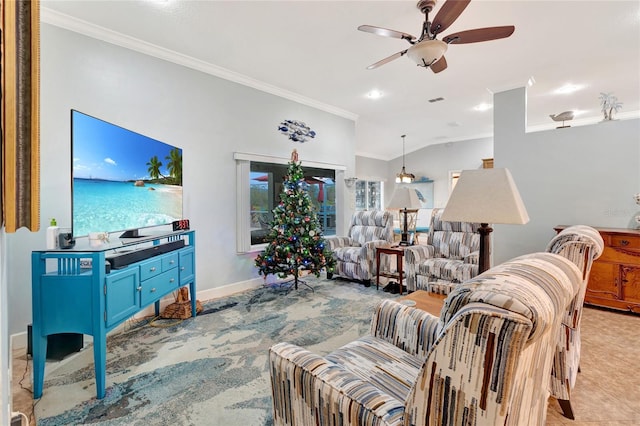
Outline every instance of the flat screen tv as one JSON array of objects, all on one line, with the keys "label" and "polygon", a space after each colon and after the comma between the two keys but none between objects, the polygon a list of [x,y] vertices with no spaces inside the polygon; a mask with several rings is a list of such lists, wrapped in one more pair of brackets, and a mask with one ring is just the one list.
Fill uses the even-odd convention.
[{"label": "flat screen tv", "polygon": [[169,224],[183,218],[182,177],[182,150],[176,147],[75,110],[71,110],[72,170],[72,232],[74,237],[86,236],[93,232],[122,232],[121,238],[144,237],[141,229]]}]

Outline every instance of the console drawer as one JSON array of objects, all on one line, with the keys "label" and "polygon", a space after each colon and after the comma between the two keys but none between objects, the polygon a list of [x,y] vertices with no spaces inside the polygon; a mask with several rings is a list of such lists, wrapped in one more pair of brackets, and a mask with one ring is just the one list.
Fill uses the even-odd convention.
[{"label": "console drawer", "polygon": [[141,306],[143,307],[158,300],[159,299],[170,292],[178,289],[178,269],[175,268],[169,271],[164,272],[156,276],[141,283],[142,290],[141,293]]},{"label": "console drawer", "polygon": [[154,276],[159,275],[162,271],[162,258],[153,258],[143,262],[139,264],[140,270],[140,278],[142,282]]},{"label": "console drawer", "polygon": [[178,253],[176,252],[174,253],[173,253],[162,256],[162,271],[164,272],[169,270],[178,266],[179,258]]}]

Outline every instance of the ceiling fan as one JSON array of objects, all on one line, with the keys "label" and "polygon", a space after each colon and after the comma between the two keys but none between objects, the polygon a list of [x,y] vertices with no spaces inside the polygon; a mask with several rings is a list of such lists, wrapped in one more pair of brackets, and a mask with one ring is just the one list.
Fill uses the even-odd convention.
[{"label": "ceiling fan", "polygon": [[509,37],[515,30],[515,26],[505,26],[481,28],[463,31],[448,35],[439,40],[435,38],[450,26],[460,15],[472,0],[447,0],[442,6],[434,18],[433,22],[429,21],[428,15],[436,4],[436,0],[418,0],[417,7],[425,15],[425,19],[419,39],[410,34],[394,30],[368,25],[359,25],[358,30],[382,36],[403,39],[410,43],[411,47],[383,59],[367,67],[367,69],[375,69],[406,54],[411,59],[419,66],[430,68],[435,73],[439,73],[448,67],[444,54],[447,50],[449,44],[463,44],[481,42]]}]

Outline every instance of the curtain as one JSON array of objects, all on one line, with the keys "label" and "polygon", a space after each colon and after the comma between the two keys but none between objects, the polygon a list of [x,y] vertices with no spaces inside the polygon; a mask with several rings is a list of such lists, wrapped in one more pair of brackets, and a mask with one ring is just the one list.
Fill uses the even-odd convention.
[{"label": "curtain", "polygon": [[2,129],[1,136],[2,173],[0,223],[4,224],[6,232],[14,232],[21,227],[25,227],[32,231],[39,231],[39,186],[40,181],[39,138],[39,77],[40,73],[39,52],[40,35],[39,0],[0,0],[1,28],[1,123]]}]

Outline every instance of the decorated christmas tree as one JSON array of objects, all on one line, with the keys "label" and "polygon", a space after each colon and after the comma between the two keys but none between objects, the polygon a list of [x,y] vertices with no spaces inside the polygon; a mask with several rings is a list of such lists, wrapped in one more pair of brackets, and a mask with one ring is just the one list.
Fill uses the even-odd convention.
[{"label": "decorated christmas tree", "polygon": [[273,219],[270,224],[270,231],[266,238],[267,245],[263,252],[256,257],[255,264],[259,269],[261,275],[277,274],[282,279],[293,275],[294,287],[298,288],[300,271],[308,271],[319,277],[321,269],[326,268],[329,273],[333,271],[335,261],[330,250],[326,247],[319,221],[308,193],[308,185],[305,181],[302,167],[299,162],[297,153],[294,148],[288,167],[288,172],[285,177],[279,204],[273,210]]}]

